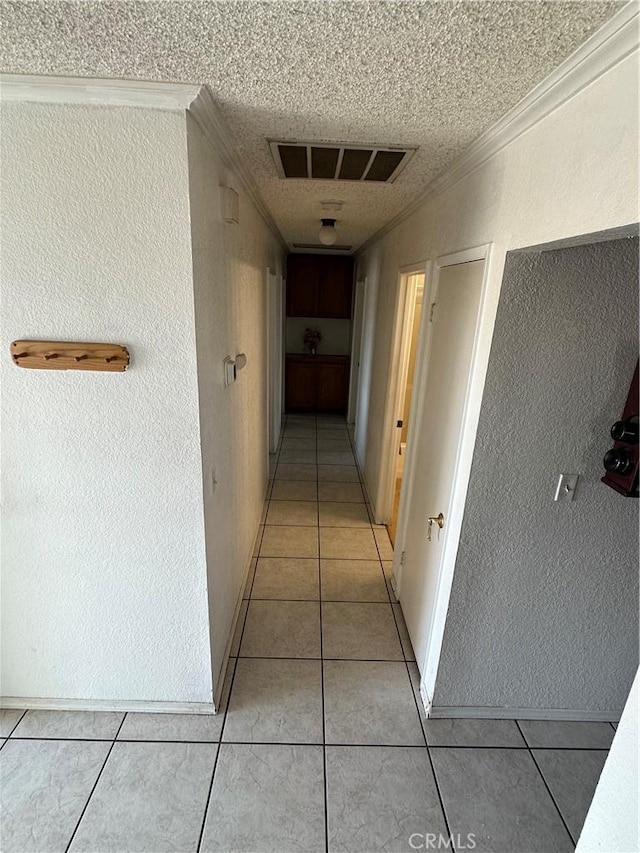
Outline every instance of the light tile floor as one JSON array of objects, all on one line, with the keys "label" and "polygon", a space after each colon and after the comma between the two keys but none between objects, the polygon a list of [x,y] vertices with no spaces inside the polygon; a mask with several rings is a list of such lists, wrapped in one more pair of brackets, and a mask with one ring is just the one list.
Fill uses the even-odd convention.
[{"label": "light tile floor", "polygon": [[289,416],[278,454],[273,458],[268,498],[233,646],[222,712],[215,717],[167,714],[0,711],[0,795],[3,803],[0,848],[7,853],[55,853],[65,850],[122,853],[155,853],[159,851],[356,851],[364,853],[421,849],[469,850],[471,833],[476,850],[521,853],[573,850],[614,732],[610,723],[517,722],[512,720],[426,720],[418,696],[419,675],[401,611],[388,582],[393,554],[385,529],[372,525],[346,427],[340,418]]}]

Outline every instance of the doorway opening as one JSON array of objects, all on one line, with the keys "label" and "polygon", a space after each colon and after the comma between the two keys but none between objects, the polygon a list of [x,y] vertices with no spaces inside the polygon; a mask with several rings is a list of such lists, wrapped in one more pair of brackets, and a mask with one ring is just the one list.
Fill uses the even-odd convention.
[{"label": "doorway opening", "polygon": [[282,425],[283,403],[283,351],[284,329],[284,282],[282,276],[277,275],[271,268],[267,268],[266,274],[267,278],[267,323],[266,330],[267,352],[267,379],[268,423],[267,438],[269,455],[274,453],[277,448]]},{"label": "doorway opening", "polygon": [[424,266],[401,272],[400,283],[400,302],[396,328],[398,339],[398,372],[395,384],[395,388],[391,387],[393,406],[390,437],[387,491],[387,528],[392,544],[395,545],[402,486],[409,435],[409,427],[417,354],[422,322],[425,287],[425,275]]}]

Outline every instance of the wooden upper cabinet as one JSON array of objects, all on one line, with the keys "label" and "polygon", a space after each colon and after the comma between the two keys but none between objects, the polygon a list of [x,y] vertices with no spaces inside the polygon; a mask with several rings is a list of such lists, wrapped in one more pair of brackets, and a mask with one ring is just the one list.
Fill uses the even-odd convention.
[{"label": "wooden upper cabinet", "polygon": [[340,318],[350,319],[353,283],[353,259],[349,257],[300,254],[293,254],[288,256],[287,271],[287,316],[296,317]]},{"label": "wooden upper cabinet", "polygon": [[313,317],[317,316],[318,287],[320,278],[320,270],[315,257],[310,255],[294,254],[288,257],[287,267],[286,310],[287,316],[296,317]]},{"label": "wooden upper cabinet", "polygon": [[351,258],[327,256],[322,258],[323,262],[320,269],[320,278],[318,290],[318,316],[329,318],[351,318],[352,291],[353,287],[353,262]]}]

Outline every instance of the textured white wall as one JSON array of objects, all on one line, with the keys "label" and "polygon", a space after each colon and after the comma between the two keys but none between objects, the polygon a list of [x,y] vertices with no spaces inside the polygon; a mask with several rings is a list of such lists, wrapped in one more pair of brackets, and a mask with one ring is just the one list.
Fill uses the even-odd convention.
[{"label": "textured white wall", "polygon": [[637,673],[600,778],[576,848],[576,853],[636,853],[640,847],[639,814],[639,699],[640,685]]},{"label": "textured white wall", "polygon": [[[90,700],[211,702],[212,681],[209,647],[190,234],[185,115],[145,110],[3,104],[2,367],[3,408],[2,617],[2,693],[6,696]],[[25,370],[11,365],[8,343],[17,338],[117,341],[129,347],[133,363],[125,374]]]},{"label": "textured white wall", "polygon": [[[380,460],[374,461],[370,457],[377,448],[374,440],[369,441],[369,430],[378,430],[378,425],[371,419],[371,394],[374,387],[378,392],[382,375],[379,373],[374,384],[372,372],[374,353],[376,349],[376,320],[378,305],[378,293],[380,280],[381,246],[377,244],[367,252],[366,256],[358,262],[357,278],[366,279],[362,313],[362,325],[358,379],[359,384],[355,417],[354,442],[359,465],[363,473],[369,472],[369,485],[378,481],[371,476],[373,471],[377,472],[376,465],[380,465]],[[369,499],[373,500],[373,495],[369,494]]]},{"label": "textured white wall", "polygon": [[[514,254],[507,259],[483,400],[463,524],[433,705],[576,709],[609,712],[617,720],[638,664],[638,500],[626,499],[601,483],[602,457],[610,445],[609,428],[622,412],[638,355],[638,238],[532,254]],[[562,506],[553,501],[558,475],[563,472],[581,475],[574,502]]]},{"label": "textured white wall", "polygon": [[[378,501],[380,466],[395,303],[397,296],[398,268],[489,242],[494,243],[488,275],[488,297],[482,320],[478,356],[481,364],[488,357],[507,250],[612,228],[638,221],[638,62],[636,54],[625,59],[466,178],[430,201],[359,257],[358,276],[366,275],[378,294],[375,323],[368,322],[363,335],[376,342],[371,359],[370,379],[364,370],[355,438],[358,455],[363,464],[366,487],[374,503]],[[470,415],[473,422],[479,416],[481,393],[471,398]]]},{"label": "textured white wall", "polygon": [[542,243],[574,235],[590,233],[638,221],[638,141],[638,61],[636,53],[627,58],[451,189],[432,199],[358,258],[358,276],[367,276],[373,291],[378,290],[375,324],[368,323],[363,334],[376,342],[371,361],[371,379],[362,374],[363,400],[355,435],[359,458],[365,462],[364,475],[367,489],[375,504],[378,492],[384,416],[399,268],[489,242],[494,243],[489,274],[489,293],[481,344],[485,358],[490,346],[492,323],[500,291],[505,254],[509,249]]},{"label": "textured white wall", "polygon": [[[187,118],[198,374],[202,449],[211,646],[215,690],[220,686],[219,677],[237,603],[241,597],[261,513],[268,476],[267,351],[267,267],[281,274],[283,267],[283,251],[249,200],[240,190],[240,224],[224,224],[220,212],[220,185],[238,187],[191,116]],[[245,352],[247,366],[238,372],[235,384],[223,387],[223,358]]]}]

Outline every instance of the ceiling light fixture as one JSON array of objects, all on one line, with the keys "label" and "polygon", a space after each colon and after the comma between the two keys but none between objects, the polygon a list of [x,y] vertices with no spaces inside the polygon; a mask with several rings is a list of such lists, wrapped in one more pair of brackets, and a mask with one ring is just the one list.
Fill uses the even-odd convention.
[{"label": "ceiling light fixture", "polygon": [[336,220],[331,218],[324,218],[321,220],[322,224],[318,236],[321,243],[328,246],[336,243],[338,237],[335,225],[336,225]]}]

